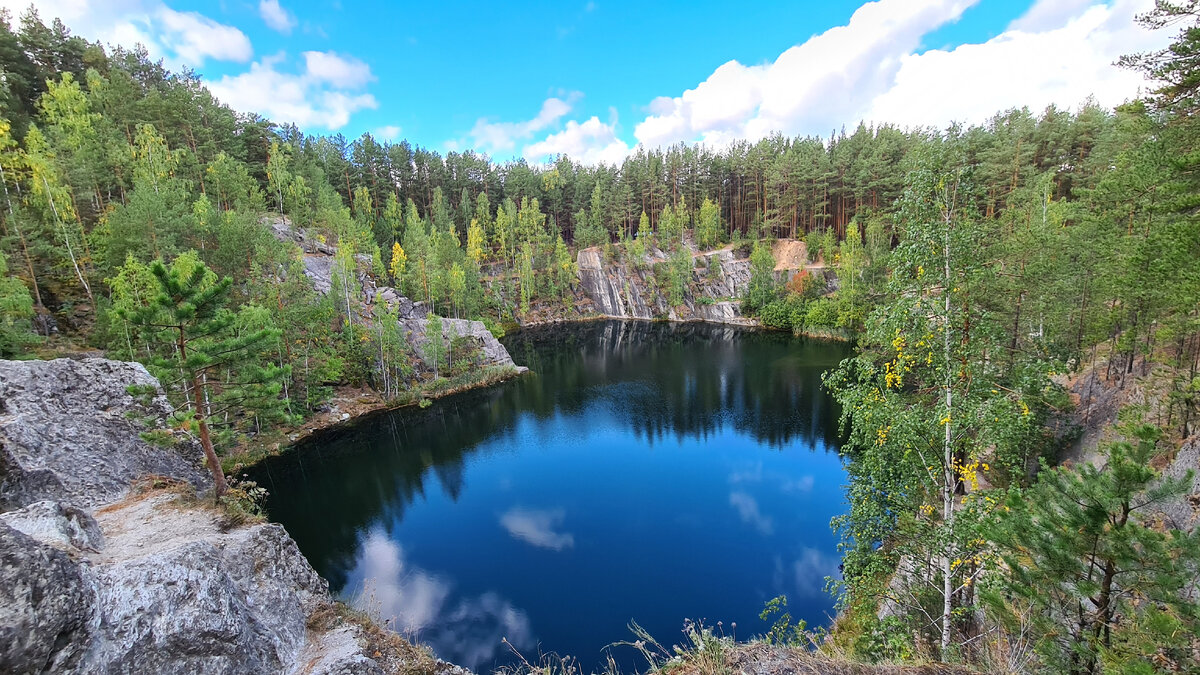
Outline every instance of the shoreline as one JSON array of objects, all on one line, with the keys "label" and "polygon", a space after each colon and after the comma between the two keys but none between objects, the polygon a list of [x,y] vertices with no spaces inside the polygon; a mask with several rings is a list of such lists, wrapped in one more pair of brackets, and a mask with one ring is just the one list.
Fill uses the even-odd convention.
[{"label": "shoreline", "polygon": [[[483,371],[481,376],[443,389],[412,391],[408,400],[382,400],[374,390],[344,388],[341,396],[332,397],[335,406],[328,412],[316,415],[297,427],[275,430],[261,434],[250,443],[238,447],[239,452],[222,457],[222,467],[227,475],[247,470],[270,458],[280,456],[318,435],[343,428],[375,415],[420,405],[423,400],[434,401],[468,391],[485,388],[505,382],[533,371],[520,366],[513,368],[503,368],[496,372]],[[757,320],[747,323],[724,322],[690,318],[684,319],[625,317],[598,314],[576,318],[538,320],[516,325],[514,330],[504,334],[516,334],[524,330],[558,325],[587,323],[601,321],[632,321],[682,324],[699,323],[787,334],[799,338],[848,343],[854,343],[854,337],[833,333],[804,331],[799,333],[765,326]],[[351,410],[344,411],[343,404]]]}]

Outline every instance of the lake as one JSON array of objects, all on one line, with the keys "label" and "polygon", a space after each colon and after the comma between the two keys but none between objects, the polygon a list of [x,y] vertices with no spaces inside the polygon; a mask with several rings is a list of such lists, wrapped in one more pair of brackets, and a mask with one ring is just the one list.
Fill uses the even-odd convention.
[{"label": "lake", "polygon": [[[533,663],[539,652],[575,655],[586,670],[598,667],[611,643],[635,639],[627,626],[634,620],[666,646],[680,642],[684,619],[694,619],[745,639],[768,628],[758,615],[767,599],[786,594],[793,618],[827,626],[835,599],[825,591],[826,576],[838,576],[839,556],[829,519],[845,510],[845,474],[837,452],[837,412],[819,377],[851,351],[847,345],[718,325],[608,321],[534,328],[503,339],[516,361],[534,371],[503,384],[438,400],[430,406],[374,415],[343,429],[319,435],[258,467],[252,476],[269,490],[268,515],[288,529],[304,554],[343,599],[382,618],[404,635],[431,645],[439,657],[483,672],[513,659],[503,637]],[[631,647],[612,647],[618,661],[636,665]]]}]

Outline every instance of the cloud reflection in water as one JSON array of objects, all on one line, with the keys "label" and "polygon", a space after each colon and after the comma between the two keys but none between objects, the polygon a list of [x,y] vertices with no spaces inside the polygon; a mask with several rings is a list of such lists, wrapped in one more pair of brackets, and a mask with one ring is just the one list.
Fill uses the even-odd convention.
[{"label": "cloud reflection in water", "polygon": [[574,537],[572,533],[556,531],[565,518],[565,511],[561,509],[528,509],[521,507],[513,507],[500,516],[500,524],[511,536],[536,547],[559,551],[574,546]]},{"label": "cloud reflection in water", "polygon": [[350,603],[357,608],[378,615],[400,633],[431,646],[439,657],[475,670],[494,661],[502,647],[501,639],[505,638],[519,649],[527,649],[535,644],[530,622],[525,613],[494,592],[486,592],[476,597],[464,597],[452,602],[450,582],[406,562],[402,547],[379,529],[371,531],[362,542],[356,564],[347,587],[360,589]]}]

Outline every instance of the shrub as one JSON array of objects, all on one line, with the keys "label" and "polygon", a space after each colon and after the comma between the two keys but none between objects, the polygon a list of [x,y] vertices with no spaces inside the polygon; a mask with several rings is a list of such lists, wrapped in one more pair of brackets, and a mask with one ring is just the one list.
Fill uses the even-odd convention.
[{"label": "shrub", "polygon": [[808,305],[804,323],[810,327],[833,327],[837,326],[839,315],[838,309],[833,301],[828,298],[821,298]]}]

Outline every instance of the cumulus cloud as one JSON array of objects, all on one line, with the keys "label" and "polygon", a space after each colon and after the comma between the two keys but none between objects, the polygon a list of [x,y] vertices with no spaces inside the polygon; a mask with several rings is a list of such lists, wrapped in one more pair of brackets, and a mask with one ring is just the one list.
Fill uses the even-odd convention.
[{"label": "cumulus cloud", "polygon": [[582,123],[572,120],[568,121],[563,130],[549,135],[545,139],[525,146],[523,154],[528,160],[537,161],[563,154],[586,164],[619,164],[630,151],[628,144],[618,138],[613,125],[601,122],[598,117],[594,116]]},{"label": "cumulus cloud", "polygon": [[759,138],[775,131],[795,133],[816,128],[824,130],[852,120],[862,94],[884,90],[900,66],[900,57],[918,48],[922,35],[959,17],[974,0],[880,0],[862,5],[846,25],[834,27],[784,51],[773,63],[748,67],[736,61],[727,62],[694,88],[674,98],[659,98],[650,104],[651,115],[636,126],[634,134],[643,145],[656,146],[682,141],[701,140],[712,146],[722,146],[737,138]]},{"label": "cumulus cloud", "polygon": [[223,61],[245,62],[252,58],[253,50],[249,38],[237,28],[219,23],[196,12],[178,12],[164,5],[155,13],[161,41],[170,47],[182,62],[195,67],[201,66],[207,58]]},{"label": "cumulus cloud", "polygon": [[455,598],[452,583],[406,561],[402,547],[378,529],[369,532],[360,545],[355,568],[349,575],[350,587],[359,590],[352,602],[357,608],[374,612],[399,632],[419,638],[421,642],[431,645],[439,656],[472,669],[491,663],[503,647],[502,637],[519,649],[527,649],[536,644],[528,616],[496,593],[489,591],[479,595]]},{"label": "cumulus cloud", "polygon": [[986,42],[917,53],[924,35],[958,19],[976,0],[880,0],[862,5],[846,25],[834,27],[782,52],[773,62],[752,66],[729,60],[691,90],[650,101],[647,117],[635,126],[634,136],[645,147],[699,141],[718,148],[738,139],[756,140],[773,133],[823,135],[842,125],[851,126],[861,120],[913,126],[943,126],[952,121],[977,124],[1002,109],[1025,106],[1038,111],[1051,103],[1069,109],[1093,94],[1100,103],[1109,107],[1137,94],[1142,76],[1112,66],[1122,54],[1165,46],[1168,35],[1143,29],[1133,19],[1153,5],[1153,0],[1040,0],[1001,34]]},{"label": "cumulus cloud", "polygon": [[302,54],[305,60],[307,75],[315,81],[327,83],[341,88],[356,89],[364,86],[375,79],[368,65],[355,57],[343,55],[333,52],[307,51]]},{"label": "cumulus cloud", "polygon": [[[48,24],[55,18],[61,18],[73,32],[88,39],[129,48],[141,43],[154,58],[161,58],[173,69],[184,67],[200,68],[209,60],[243,63],[252,59],[254,52],[250,39],[236,27],[218,22],[198,12],[174,10],[159,0],[41,0],[33,4],[43,22]],[[8,9],[15,21],[22,16],[30,4],[28,0],[0,0],[0,7]]]},{"label": "cumulus cloud", "polygon": [[517,122],[507,122],[491,121],[486,118],[479,118],[467,134],[475,148],[488,152],[508,152],[514,149],[518,141],[527,140],[537,133],[555,124],[565,115],[570,112],[582,95],[577,92],[573,92],[564,98],[550,97],[545,100],[536,116],[529,120]]},{"label": "cumulus cloud", "polygon": [[[304,128],[342,129],[356,112],[379,107],[376,98],[364,89],[376,79],[368,64],[350,55],[328,51],[301,52],[299,64],[282,52],[255,60],[253,47],[248,37],[236,27],[220,23],[200,13],[176,11],[159,0],[40,0],[37,6],[44,22],[60,16],[76,33],[88,39],[129,48],[142,44],[153,59],[163,59],[167,67],[177,70],[185,66],[197,68],[210,60],[250,64],[246,71],[228,74],[207,84],[215,97],[236,110],[259,113],[279,123],[292,123]],[[278,30],[286,32],[296,25],[295,17],[275,0],[260,0],[259,9],[265,23]],[[19,18],[29,0],[0,0],[0,7],[7,7]]]},{"label": "cumulus cloud", "polygon": [[1135,16],[1149,8],[1144,0],[1118,0],[1110,5],[1093,5],[1068,16],[1057,0],[1042,0],[1005,32],[982,44],[965,44],[951,50],[935,50],[903,56],[892,86],[873,100],[862,118],[908,125],[929,124],[943,126],[953,121],[977,124],[999,110],[1024,105],[1037,112],[1052,104],[1065,108],[1073,108],[1090,97],[1109,108],[1137,95],[1145,83],[1142,74],[1111,65],[1123,54],[1162,47],[1162,34],[1146,31],[1134,23]]},{"label": "cumulus cloud", "polygon": [[[280,68],[285,60],[285,54],[272,55],[252,64],[249,71],[236,75],[227,75],[209,83],[209,88],[218,99],[237,110],[254,110],[279,123],[293,123],[304,128],[320,127],[335,130],[345,126],[356,111],[378,108],[378,102],[371,93],[354,91],[373,79],[368,66],[357,59],[349,59],[330,52],[305,52],[305,70],[298,73],[288,72]],[[340,73],[345,76],[342,80],[336,76]]]},{"label": "cumulus cloud", "polygon": [[729,503],[735,510],[743,522],[753,527],[763,535],[769,535],[773,533],[773,520],[768,516],[762,513],[756,499],[746,492],[734,491],[729,494]]},{"label": "cumulus cloud", "polygon": [[386,125],[375,129],[374,134],[377,138],[387,141],[393,141],[400,137],[402,131],[401,127],[394,125]]},{"label": "cumulus cloud", "polygon": [[296,17],[283,7],[278,0],[260,0],[259,7],[259,13],[265,23],[272,29],[284,34],[289,34],[297,24]]},{"label": "cumulus cloud", "polygon": [[542,510],[514,507],[500,516],[500,524],[511,536],[536,547],[557,551],[572,547],[574,543],[573,533],[557,531],[565,519],[565,511],[561,509],[546,509]]}]

